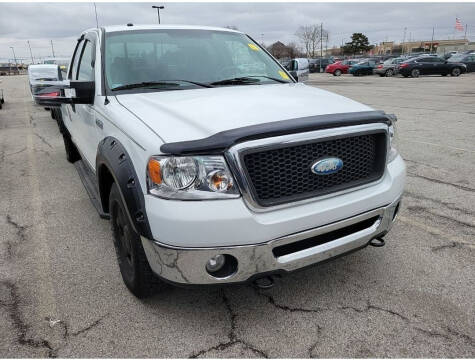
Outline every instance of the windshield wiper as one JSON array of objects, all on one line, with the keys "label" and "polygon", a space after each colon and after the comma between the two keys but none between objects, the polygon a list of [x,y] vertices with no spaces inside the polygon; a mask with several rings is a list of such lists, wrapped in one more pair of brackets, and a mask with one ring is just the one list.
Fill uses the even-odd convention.
[{"label": "windshield wiper", "polygon": [[216,81],[209,84],[214,85],[243,85],[256,84],[260,82],[261,81],[256,78],[264,78],[272,80],[281,83],[289,83],[289,81],[285,81],[285,80],[272,77],[265,75],[248,75],[250,76],[238,77]]},{"label": "windshield wiper", "polygon": [[161,81],[156,81],[136,83],[128,84],[115,87],[110,90],[114,91],[119,90],[124,90],[140,88],[145,88],[155,86],[163,86],[161,85],[170,86],[175,86],[173,87],[179,86],[179,82],[184,82],[193,84],[199,86],[208,88],[213,87],[212,85],[193,81],[185,80],[159,80]]},{"label": "windshield wiper", "polygon": [[244,85],[255,84],[260,82],[260,80],[254,78],[249,76],[245,76],[247,77],[238,77],[211,82],[210,85]]},{"label": "windshield wiper", "polygon": [[251,76],[246,76],[250,78],[262,77],[268,79],[273,80],[280,83],[290,83],[290,81],[288,81],[281,79],[273,77],[272,77],[265,75],[255,75]]}]

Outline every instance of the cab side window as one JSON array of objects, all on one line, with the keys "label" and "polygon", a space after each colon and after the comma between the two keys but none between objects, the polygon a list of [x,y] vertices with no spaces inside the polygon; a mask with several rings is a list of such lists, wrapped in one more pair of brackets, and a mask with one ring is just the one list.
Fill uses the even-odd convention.
[{"label": "cab side window", "polygon": [[94,68],[93,59],[94,45],[90,40],[86,40],[82,54],[79,64],[78,71],[77,80],[88,81],[94,81]]},{"label": "cab side window", "polygon": [[68,79],[73,80],[71,79],[76,79],[78,66],[79,61],[82,50],[82,48],[84,44],[84,40],[80,40],[77,45],[76,50],[75,48],[74,58],[72,61],[70,69],[68,75]]}]

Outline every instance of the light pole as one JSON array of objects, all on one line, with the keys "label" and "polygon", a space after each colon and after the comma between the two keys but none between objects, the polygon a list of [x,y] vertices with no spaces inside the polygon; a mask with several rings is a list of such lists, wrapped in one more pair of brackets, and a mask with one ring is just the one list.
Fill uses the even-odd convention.
[{"label": "light pole", "polygon": [[404,33],[402,45],[402,53],[404,56],[405,45],[406,35],[407,27],[404,27]]},{"label": "light pole", "polygon": [[34,61],[31,48],[29,40],[27,40],[27,41],[29,48],[31,59],[33,65],[34,63]]},{"label": "light pole", "polygon": [[160,9],[164,9],[164,6],[153,6],[151,7],[157,9],[158,18],[158,22],[160,25]]},{"label": "light pole", "polygon": [[53,58],[55,57],[54,50],[53,42],[54,41],[50,40],[51,41],[51,45]]},{"label": "light pole", "polygon": [[18,66],[16,56],[14,51],[14,47],[10,47],[12,50],[14,58],[15,64],[17,70],[18,72]]}]

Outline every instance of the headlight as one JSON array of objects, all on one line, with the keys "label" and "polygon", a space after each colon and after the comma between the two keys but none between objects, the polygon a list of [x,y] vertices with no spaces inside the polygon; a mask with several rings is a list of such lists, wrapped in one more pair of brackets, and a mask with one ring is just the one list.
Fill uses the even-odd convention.
[{"label": "headlight", "polygon": [[148,192],[159,197],[169,199],[194,200],[236,198],[240,195],[232,175],[223,157],[221,156],[189,156],[185,157],[163,156],[152,156],[148,162],[147,177]]},{"label": "headlight", "polygon": [[395,124],[394,120],[390,126],[389,126],[390,146],[388,157],[388,163],[392,162],[397,156],[398,154],[396,147],[397,145],[397,140],[398,138]]}]

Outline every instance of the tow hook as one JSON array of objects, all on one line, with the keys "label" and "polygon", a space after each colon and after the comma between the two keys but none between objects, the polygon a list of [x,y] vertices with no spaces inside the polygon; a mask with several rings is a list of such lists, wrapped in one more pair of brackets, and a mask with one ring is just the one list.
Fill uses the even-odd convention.
[{"label": "tow hook", "polygon": [[383,237],[378,237],[380,238],[375,238],[370,241],[369,244],[370,245],[376,247],[383,247],[385,245],[385,241]]},{"label": "tow hook", "polygon": [[264,277],[256,279],[253,283],[254,285],[255,286],[260,289],[268,289],[272,288],[275,284],[275,283],[274,279],[270,276],[266,276]]}]

